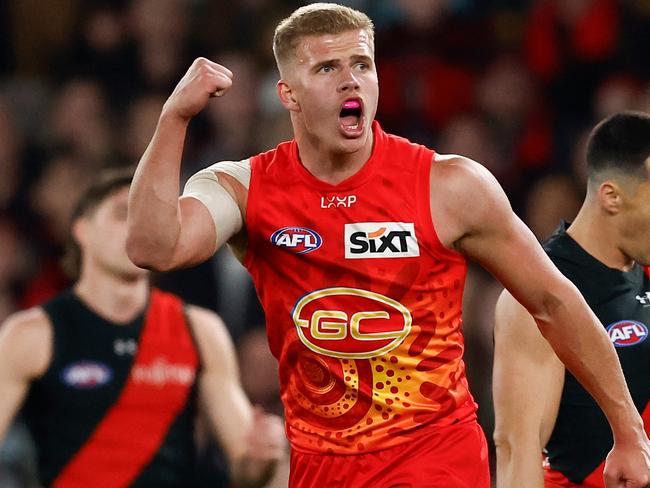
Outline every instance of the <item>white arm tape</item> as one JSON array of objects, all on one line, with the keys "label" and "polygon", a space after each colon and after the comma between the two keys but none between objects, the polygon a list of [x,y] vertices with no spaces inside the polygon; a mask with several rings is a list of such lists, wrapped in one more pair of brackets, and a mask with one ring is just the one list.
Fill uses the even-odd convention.
[{"label": "white arm tape", "polygon": [[187,182],[184,188],[183,196],[197,199],[207,208],[211,216],[215,226],[217,248],[219,248],[231,238],[235,234],[241,230],[243,225],[243,221],[241,213],[236,201],[230,194],[220,183],[213,165],[194,174]]}]

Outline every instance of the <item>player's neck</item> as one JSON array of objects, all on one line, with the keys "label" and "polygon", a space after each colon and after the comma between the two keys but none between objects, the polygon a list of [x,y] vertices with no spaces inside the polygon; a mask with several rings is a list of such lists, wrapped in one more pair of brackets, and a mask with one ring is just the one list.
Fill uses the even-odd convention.
[{"label": "player's neck", "polygon": [[120,324],[127,324],[134,320],[144,309],[147,303],[150,289],[149,281],[146,275],[133,280],[127,280],[114,275],[99,272],[85,271],[74,286],[75,293],[87,306],[107,320]]},{"label": "player's neck", "polygon": [[617,244],[618,240],[618,232],[615,226],[604,216],[600,213],[598,209],[590,205],[583,205],[574,221],[569,228],[567,232],[585,251],[608,267],[620,270],[626,272],[632,269],[635,263],[632,259],[621,251]]},{"label": "player's neck", "polygon": [[371,132],[367,137],[365,144],[358,151],[350,152],[334,151],[329,147],[307,136],[296,133],[300,161],[307,170],[316,178],[329,184],[337,184],[349,178],[362,169],[365,164],[370,158],[372,153],[374,136]]}]

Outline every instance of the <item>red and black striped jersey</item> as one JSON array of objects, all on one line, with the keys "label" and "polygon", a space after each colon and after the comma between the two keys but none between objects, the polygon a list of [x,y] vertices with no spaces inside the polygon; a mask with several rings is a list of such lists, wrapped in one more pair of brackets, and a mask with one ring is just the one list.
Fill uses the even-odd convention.
[{"label": "red and black striped jersey", "polygon": [[43,485],[63,488],[172,487],[186,486],[194,465],[194,423],[196,388],[195,380],[200,359],[185,316],[182,302],[175,296],[152,289],[146,311],[131,324],[119,325],[105,320],[89,308],[70,290],[43,305],[53,327],[53,351],[51,363],[44,376],[31,385],[24,410],[26,422],[35,440],[41,481]]}]

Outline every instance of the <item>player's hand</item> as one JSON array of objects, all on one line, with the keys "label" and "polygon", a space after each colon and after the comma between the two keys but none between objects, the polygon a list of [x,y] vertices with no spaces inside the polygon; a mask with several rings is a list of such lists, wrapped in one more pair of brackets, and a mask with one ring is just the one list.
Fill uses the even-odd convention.
[{"label": "player's hand", "polygon": [[246,436],[246,452],[240,459],[231,466],[231,479],[236,486],[257,487],[265,486],[272,477],[279,462],[285,457],[287,442],[282,419],[274,415],[266,414],[261,408],[256,406],[254,410],[253,422],[249,431]]},{"label": "player's hand", "polygon": [[645,436],[639,442],[626,444],[615,443],[606,460],[604,474],[605,484],[606,488],[646,488],[650,487],[650,441]]},{"label": "player's hand", "polygon": [[247,435],[247,458],[262,461],[277,461],[283,458],[285,454],[287,446],[287,441],[285,433],[283,420],[278,416],[266,413],[259,406],[255,406],[253,414],[253,422],[250,430]]},{"label": "player's hand", "polygon": [[163,112],[187,121],[200,112],[207,104],[210,98],[214,96],[222,96],[232,85],[233,74],[229,69],[200,56],[193,63],[181,79],[164,105]]}]

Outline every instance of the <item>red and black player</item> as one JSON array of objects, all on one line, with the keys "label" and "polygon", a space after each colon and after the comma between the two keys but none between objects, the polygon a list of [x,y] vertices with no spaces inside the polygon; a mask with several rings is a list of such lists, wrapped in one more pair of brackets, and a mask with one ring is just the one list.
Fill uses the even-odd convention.
[{"label": "red and black player", "polygon": [[178,297],[150,288],[147,271],[135,266],[125,253],[127,204],[131,173],[120,172],[103,174],[85,193],[76,209],[72,232],[80,253],[80,276],[74,287],[39,307],[20,312],[9,318],[0,331],[0,439],[20,405],[36,446],[41,485],[65,488],[112,487],[194,487],[194,427],[198,399],[202,400],[207,415],[232,466],[233,480],[261,485],[269,476],[286,443],[280,419],[253,410],[239,383],[232,343],[223,322],[212,312],[182,303]]},{"label": "red and black player", "polygon": [[[270,347],[279,361],[282,395],[292,453],[290,483],[292,487],[431,486],[485,488],[490,486],[485,438],[476,421],[476,406],[468,390],[462,357],[461,300],[468,256],[479,260],[527,305],[562,358],[606,408],[619,442],[610,467],[622,476],[645,482],[650,478],[650,462],[642,456],[650,451],[647,438],[634,435],[644,427],[628,393],[613,347],[575,288],[557,271],[525,225],[515,217],[499,184],[481,165],[462,157],[435,155],[433,151],[386,133],[374,120],[378,99],[372,23],[365,14],[340,5],[319,3],[300,8],[277,26],[273,49],[280,72],[277,94],[290,115],[295,138],[271,151],[243,161],[219,163],[194,175],[178,201],[181,154],[189,120],[204,108],[213,95],[223,96],[234,80],[231,71],[205,58],[196,59],[166,102],[152,140],[137,169],[129,204],[129,254],[141,266],[166,270],[205,260],[228,240],[253,277],[266,314]],[[586,341],[593,345],[588,355],[573,350]]]},{"label": "red and black player", "polygon": [[[612,116],[596,126],[589,139],[587,152],[588,178],[587,194],[579,214],[571,225],[564,224],[543,246],[558,268],[575,284],[606,329],[619,357],[634,403],[645,420],[646,430],[650,430],[650,343],[647,339],[650,325],[650,277],[646,266],[650,265],[650,114],[626,112]],[[498,486],[503,488],[528,487],[580,487],[599,488],[604,486],[603,473],[605,459],[613,444],[612,435],[602,411],[571,373],[567,371],[534,325],[531,316],[509,294],[504,293],[497,305],[495,342],[496,348],[494,377],[498,466]],[[545,447],[546,469],[542,469],[540,454]]]}]

